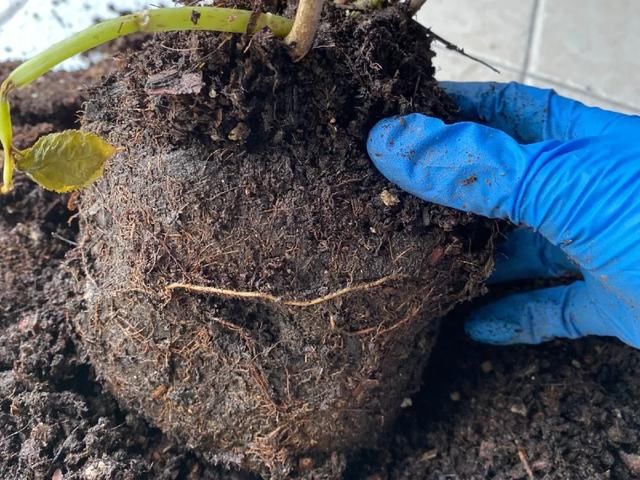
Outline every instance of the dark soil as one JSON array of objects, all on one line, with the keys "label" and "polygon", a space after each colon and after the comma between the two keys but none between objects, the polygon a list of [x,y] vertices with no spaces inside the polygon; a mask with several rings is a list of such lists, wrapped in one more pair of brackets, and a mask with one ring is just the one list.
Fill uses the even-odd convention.
[{"label": "dark soil", "polygon": [[[412,407],[403,412],[398,422],[388,450],[371,452],[351,464],[346,478],[463,480],[488,479],[619,480],[640,478],[640,449],[637,442],[640,429],[640,352],[614,341],[593,338],[573,342],[557,341],[537,347],[518,347],[500,348],[475,344],[464,337],[460,318],[446,323],[424,379],[429,388],[414,398]],[[528,477],[525,462],[534,476]]]},{"label": "dark soil", "polygon": [[[66,202],[72,199],[45,192],[23,177],[17,176],[15,193],[0,199],[0,478],[17,480],[63,478],[103,479],[172,478],[193,471],[203,478],[220,478],[214,467],[205,475],[189,453],[182,448],[171,444],[156,430],[149,427],[140,419],[119,409],[115,401],[96,384],[90,365],[78,355],[67,310],[75,282],[63,265],[65,254],[74,246],[78,229]],[[17,124],[15,142],[19,148],[29,146],[38,135],[73,127],[86,95],[84,85],[105,69],[101,66],[80,74],[52,74],[45,89],[40,83],[23,91],[13,101],[13,115]],[[5,75],[14,65],[2,63],[0,69]]]},{"label": "dark soil", "polygon": [[[217,462],[282,476],[297,470],[299,456],[311,456],[317,463],[334,454],[376,445],[393,423],[403,398],[418,389],[419,377],[437,335],[439,320],[458,303],[480,295],[492,264],[494,223],[422,202],[393,188],[371,165],[363,143],[374,121],[388,115],[417,110],[449,119],[453,106],[434,83],[429,37],[402,9],[389,10],[353,17],[343,10],[329,10],[315,50],[304,61],[293,64],[281,42],[264,32],[251,38],[225,35],[169,35],[134,54],[94,94],[86,109],[84,124],[124,149],[113,160],[104,179],[83,195],[81,206],[81,247],[77,254],[86,258],[82,294],[86,303],[76,322],[82,342],[102,380],[121,403]],[[185,289],[167,291],[174,282],[217,288],[211,295]]]},{"label": "dark soil", "polygon": [[[458,312],[447,319],[422,382],[428,386],[412,397],[413,406],[404,409],[380,448],[351,456],[346,464],[344,455],[330,455],[324,465],[314,465],[312,459],[300,458],[297,470],[308,470],[304,478],[433,479],[528,479],[525,463],[537,479],[628,479],[640,477],[638,437],[640,418],[640,354],[616,342],[596,339],[577,342],[556,342],[540,347],[493,348],[470,343],[462,334],[459,320],[465,312]],[[101,385],[82,350],[87,341],[79,342],[71,319],[76,301],[70,287],[77,285],[82,257],[69,251],[79,239],[73,211],[66,210],[67,198],[44,193],[20,177],[15,195],[0,198],[0,436],[0,479],[225,479],[252,478],[245,474],[220,470],[180,440],[167,437],[128,408],[122,408]],[[27,90],[15,103],[14,114],[19,119],[18,142],[27,145],[38,133],[71,127],[84,96],[77,83],[78,75],[60,75],[62,88],[56,92]],[[443,235],[454,235],[450,229],[451,216],[445,210],[436,210],[434,224],[442,226]],[[175,42],[189,42],[188,36],[179,36]],[[472,227],[469,223],[462,232],[468,237]],[[50,104],[67,106],[52,110]],[[65,253],[72,266],[65,267]],[[84,85],[95,73],[81,80]]]},{"label": "dark soil", "polygon": [[[462,336],[457,314],[446,322],[423,382],[429,387],[413,397],[413,407],[405,409],[390,436],[388,448],[366,452],[351,461],[345,475],[318,477],[377,480],[394,479],[528,479],[517,451],[520,444],[537,479],[569,480],[638,478],[637,465],[640,400],[640,353],[617,342],[593,339],[576,342],[556,342],[540,347],[493,348],[472,343]],[[43,238],[37,248],[24,242],[22,268],[15,267],[23,286],[9,297],[3,276],[3,309],[0,314],[0,479],[48,479],[248,479],[236,473],[219,471],[133,414],[120,409],[112,397],[96,383],[90,364],[78,354],[65,309],[64,282],[68,280],[59,255],[68,247],[44,232],[57,231],[75,239],[65,225],[70,214],[61,210],[47,223],[43,214],[60,201],[21,180],[15,197],[0,200],[1,246],[26,240],[17,226],[28,219],[40,219],[30,224]],[[10,207],[20,204],[21,217],[10,214]],[[2,272],[6,275],[9,255],[2,255]],[[39,295],[34,293],[31,285],[42,285]],[[40,256],[41,263],[30,260]]]}]

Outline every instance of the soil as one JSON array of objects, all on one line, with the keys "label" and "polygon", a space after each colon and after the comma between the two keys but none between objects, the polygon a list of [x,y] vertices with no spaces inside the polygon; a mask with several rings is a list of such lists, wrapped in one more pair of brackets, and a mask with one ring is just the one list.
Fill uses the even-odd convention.
[{"label": "soil", "polygon": [[[97,384],[91,366],[78,353],[68,310],[75,282],[69,270],[64,266],[65,256],[76,244],[78,226],[71,196],[59,196],[40,189],[18,173],[15,192],[0,199],[0,479],[100,479],[175,478],[190,472],[203,473],[196,478],[220,478],[218,469],[210,466],[205,474],[192,454],[166,440],[157,429],[150,428],[143,420],[120,409],[114,399]],[[55,73],[12,98],[16,147],[28,147],[40,135],[77,126],[78,113],[87,97],[86,84],[96,80],[109,66],[103,63],[88,71],[73,74]],[[3,77],[16,65],[6,63],[0,65]]]},{"label": "soil", "polygon": [[[518,455],[518,444],[525,453],[535,478],[556,480],[611,479],[622,480],[638,478],[638,432],[640,428],[640,353],[615,341],[592,339],[573,342],[555,342],[537,347],[496,348],[472,343],[463,336],[460,321],[465,312],[456,311],[447,319],[424,378],[425,389],[412,397],[412,406],[404,410],[384,446],[351,459],[343,475],[327,476],[308,474],[306,478],[385,479],[529,479]],[[169,439],[138,416],[119,408],[115,400],[97,383],[91,366],[79,352],[65,309],[64,283],[69,281],[68,272],[61,268],[62,254],[72,247],[50,235],[53,230],[73,241],[76,233],[66,226],[71,213],[61,208],[46,222],[47,212],[61,201],[20,178],[15,196],[0,200],[1,247],[14,242],[24,246],[22,264],[14,263],[22,287],[2,297],[0,348],[0,478],[11,480],[36,479],[186,479],[255,480],[251,475],[218,469],[175,440]],[[34,247],[19,226],[27,221],[42,240]],[[17,251],[1,255],[4,275],[7,263]],[[20,206],[20,217],[10,213],[13,206]]]},{"label": "soil", "polygon": [[[590,339],[578,342],[556,342],[538,347],[493,348],[470,343],[462,334],[459,320],[465,313],[458,310],[448,317],[422,382],[427,387],[411,397],[421,383],[416,373],[395,405],[406,406],[378,448],[348,456],[329,453],[323,465],[319,456],[298,458],[292,478],[367,478],[371,480],[398,478],[471,479],[480,478],[618,479],[637,478],[640,474],[637,435],[640,419],[639,353],[614,341]],[[66,208],[68,198],[45,193],[19,177],[15,195],[0,198],[0,301],[0,478],[17,479],[135,479],[142,478],[227,479],[252,478],[250,474],[216,468],[202,451],[184,443],[184,432],[174,431],[168,437],[137,414],[139,407],[116,402],[101,377],[101,362],[87,356],[87,338],[78,338],[75,290],[85,269],[92,273],[91,256],[81,257],[89,240],[78,234],[77,213]],[[66,87],[48,97],[34,97],[29,90],[15,104],[14,113],[22,126],[16,140],[27,145],[38,132],[70,128],[86,94],[78,90],[77,76],[59,75]],[[420,219],[428,218],[434,224],[420,233],[426,237],[438,228],[445,242],[462,235],[487,241],[486,226],[443,210],[420,205]],[[382,188],[400,199],[404,226],[411,225],[411,201],[386,184]],[[455,249],[446,255],[435,248],[430,252],[430,261],[439,256],[447,273],[461,253]],[[126,74],[120,73],[118,78],[107,81],[116,96]],[[178,138],[176,152],[183,152],[186,133],[172,133],[166,137]],[[389,108],[429,111],[430,106],[408,104]],[[203,298],[195,306],[214,309],[216,299]],[[189,36],[174,36],[174,44],[193,42]],[[150,109],[152,117],[168,110],[160,101],[156,110]],[[299,298],[312,298],[323,291],[299,292]],[[240,320],[244,302],[234,309],[236,323]],[[151,183],[164,173],[161,169],[145,179]],[[242,325],[253,335],[262,331],[251,325]],[[147,156],[129,144],[129,154]],[[178,294],[182,305],[195,299]],[[379,186],[364,181],[362,190]],[[123,121],[112,109],[113,121]],[[67,108],[50,109],[52,102]],[[162,98],[165,103],[186,100]],[[160,72],[167,67],[164,63],[156,66]],[[160,139],[158,150],[168,146]],[[135,56],[124,69],[136,64]],[[144,360],[146,353],[134,350]],[[171,364],[174,373],[182,367]],[[84,250],[73,248],[78,242]]]},{"label": "soil", "polygon": [[83,124],[121,147],[103,180],[82,196],[80,215],[81,294],[85,303],[76,323],[82,343],[100,377],[119,402],[204,454],[209,460],[281,477],[296,471],[300,455],[319,463],[332,455],[376,445],[393,422],[403,398],[417,390],[420,375],[437,335],[439,320],[458,303],[484,293],[484,281],[492,267],[494,223],[420,201],[394,188],[374,169],[365,151],[366,134],[378,118],[415,109],[448,119],[454,107],[434,83],[429,38],[402,8],[354,16],[344,10],[329,9],[312,55],[294,64],[283,44],[265,31],[250,38],[226,35],[171,34],[124,59],[123,66],[97,89],[86,107]]},{"label": "soil", "polygon": [[[640,450],[637,445],[640,425],[640,352],[613,340],[591,338],[578,341],[556,341],[539,346],[492,347],[473,343],[463,335],[462,312],[446,322],[424,378],[424,384],[430,387],[413,398],[413,405],[404,411],[397,423],[388,450],[367,453],[351,464],[344,478],[461,480],[500,479],[547,479],[562,480],[640,479]],[[533,475],[527,474],[527,465]]]}]

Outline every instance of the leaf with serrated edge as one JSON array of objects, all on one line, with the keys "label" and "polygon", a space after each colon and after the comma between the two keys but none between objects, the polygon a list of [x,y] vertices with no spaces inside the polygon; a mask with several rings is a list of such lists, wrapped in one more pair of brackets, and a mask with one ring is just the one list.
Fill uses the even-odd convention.
[{"label": "leaf with serrated edge", "polygon": [[105,163],[117,151],[114,147],[95,134],[74,130],[63,131],[41,137],[33,146],[20,152],[16,157],[16,167],[25,173],[43,188],[60,193],[69,192],[86,187],[102,176]]}]

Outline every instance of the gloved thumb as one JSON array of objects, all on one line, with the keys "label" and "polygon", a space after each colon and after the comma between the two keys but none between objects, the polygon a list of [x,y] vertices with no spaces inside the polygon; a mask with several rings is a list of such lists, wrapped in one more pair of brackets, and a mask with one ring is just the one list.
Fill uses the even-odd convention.
[{"label": "gloved thumb", "polygon": [[511,295],[475,310],[465,326],[466,333],[473,339],[480,342],[498,345],[517,344],[536,344],[556,338],[577,338],[587,335],[616,336],[628,342],[637,342],[638,338],[630,338],[626,329],[607,314],[606,307],[602,305],[602,299],[595,301],[586,282],[579,281],[569,285],[537,290],[525,293]]}]

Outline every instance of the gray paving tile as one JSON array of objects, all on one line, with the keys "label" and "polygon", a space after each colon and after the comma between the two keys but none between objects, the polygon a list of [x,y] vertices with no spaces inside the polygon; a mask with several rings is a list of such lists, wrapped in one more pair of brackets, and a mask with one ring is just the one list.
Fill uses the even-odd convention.
[{"label": "gray paving tile", "polygon": [[596,98],[607,98],[616,103],[627,105],[632,108],[640,108],[640,54],[640,1],[636,0],[550,0],[541,0],[541,5],[537,28],[533,38],[530,67],[530,73],[538,77],[579,90]]},{"label": "gray paving tile", "polygon": [[610,99],[597,96],[592,93],[587,92],[545,79],[529,75],[525,79],[525,83],[543,88],[551,88],[561,95],[572,98],[590,106],[595,106],[606,109],[619,112],[640,115],[640,107],[625,104],[610,100]]},{"label": "gray paving tile", "polygon": [[417,19],[424,25],[431,28],[440,35],[471,53],[508,66],[516,70],[522,70],[526,56],[532,13],[536,0],[429,0],[418,14]]}]

